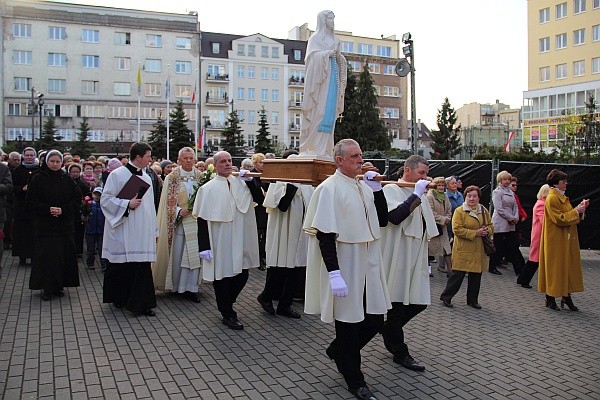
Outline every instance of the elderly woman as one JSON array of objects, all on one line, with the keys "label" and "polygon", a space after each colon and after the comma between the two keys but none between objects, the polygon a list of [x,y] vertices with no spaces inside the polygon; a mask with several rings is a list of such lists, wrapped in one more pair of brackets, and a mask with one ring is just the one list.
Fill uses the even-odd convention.
[{"label": "elderly woman", "polygon": [[584,291],[577,225],[583,218],[589,203],[589,199],[584,199],[574,209],[565,193],[567,186],[567,174],[560,170],[552,169],[547,177],[547,183],[551,188],[547,196],[544,209],[544,217],[540,242],[539,263],[538,291],[546,294],[546,307],[559,311],[554,298],[562,295],[561,308],[566,304],[571,311],[578,311],[571,298],[571,293]]},{"label": "elderly woman", "polygon": [[451,301],[453,297],[460,289],[464,277],[468,272],[467,305],[477,309],[481,309],[478,300],[482,273],[487,263],[487,257],[484,249],[482,237],[493,234],[493,227],[488,210],[479,203],[481,192],[480,188],[476,186],[468,186],[465,190],[465,203],[455,211],[452,220],[452,225],[455,236],[452,251],[452,269],[446,287],[442,293],[440,298],[445,307],[453,307]]},{"label": "elderly woman", "polygon": [[427,193],[427,200],[429,201],[438,229],[439,235],[432,238],[429,242],[429,255],[437,257],[440,265],[445,264],[445,270],[439,270],[445,272],[449,275],[452,269],[451,256],[452,253],[449,239],[449,235],[447,227],[450,225],[452,218],[452,208],[449,200],[445,193],[446,185],[444,177],[438,177],[432,180],[436,187]]},{"label": "elderly woman", "polygon": [[491,255],[489,262],[489,272],[498,275],[502,274],[497,268],[502,265],[502,261],[505,257],[512,262],[515,274],[519,275],[525,263],[524,259],[520,251],[515,226],[519,221],[518,208],[514,194],[510,187],[512,177],[510,173],[506,171],[500,171],[496,178],[498,185],[492,193],[492,200],[494,208],[492,219],[494,227],[494,241],[496,252]]},{"label": "elderly woman", "polygon": [[241,165],[241,169],[244,169],[249,171],[253,169],[254,168],[254,164],[250,158],[246,158],[242,160]]},{"label": "elderly woman", "polygon": [[63,297],[63,287],[74,287],[79,286],[79,279],[76,248],[75,250],[73,217],[75,213],[79,208],[81,201],[81,192],[72,178],[61,169],[63,158],[59,151],[51,150],[45,156],[45,166],[32,178],[27,192],[26,201],[33,214],[34,228],[34,254],[29,286],[32,290],[42,290],[42,300],[50,300],[51,296]]},{"label": "elderly woman", "polygon": [[532,288],[530,282],[538,268],[539,262],[540,237],[544,218],[545,202],[550,188],[548,184],[544,184],[540,188],[537,195],[537,201],[533,208],[533,214],[529,258],[522,272],[517,280],[517,284],[521,285],[524,288]]}]

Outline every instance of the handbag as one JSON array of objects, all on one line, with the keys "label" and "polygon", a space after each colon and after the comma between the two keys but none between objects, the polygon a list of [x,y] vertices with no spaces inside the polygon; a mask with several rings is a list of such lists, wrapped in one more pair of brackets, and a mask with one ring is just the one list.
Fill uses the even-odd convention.
[{"label": "handbag", "polygon": [[[490,255],[494,254],[496,251],[493,239],[491,236],[487,235],[483,237],[482,238],[485,253],[489,256]],[[482,210],[483,216],[484,224],[487,228],[487,217],[486,219],[487,211],[482,205],[483,211]]]}]

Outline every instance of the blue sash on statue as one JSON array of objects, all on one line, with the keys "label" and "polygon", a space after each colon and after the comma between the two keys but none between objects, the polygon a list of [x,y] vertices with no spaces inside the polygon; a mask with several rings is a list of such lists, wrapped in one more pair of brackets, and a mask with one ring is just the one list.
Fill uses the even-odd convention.
[{"label": "blue sash on statue", "polygon": [[330,57],[331,71],[329,82],[324,116],[318,126],[317,131],[324,133],[333,133],[333,129],[336,117],[337,108],[338,82],[338,74],[339,74],[335,57]]}]

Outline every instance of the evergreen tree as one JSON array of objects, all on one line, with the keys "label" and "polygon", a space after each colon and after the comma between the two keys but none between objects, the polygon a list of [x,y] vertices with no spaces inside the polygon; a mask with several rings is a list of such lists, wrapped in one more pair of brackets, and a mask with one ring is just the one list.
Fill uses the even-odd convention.
[{"label": "evergreen tree", "polygon": [[244,154],[242,148],[245,142],[244,142],[242,130],[240,126],[240,121],[237,112],[237,110],[233,110],[230,114],[228,119],[226,122],[226,128],[222,132],[223,139],[221,141],[221,146],[223,150],[229,152],[233,156],[243,156]]},{"label": "evergreen tree", "polygon": [[88,123],[88,117],[83,117],[78,130],[77,135],[77,139],[74,143],[71,149],[71,154],[78,154],[82,159],[86,159],[96,150],[96,146],[89,141],[89,132],[91,129]]},{"label": "evergreen tree", "polygon": [[55,149],[63,152],[63,146],[58,141],[64,138],[61,136],[56,136],[56,126],[55,117],[51,114],[46,120],[43,125],[40,139],[38,141],[37,148],[44,150]]},{"label": "evergreen tree", "polygon": [[357,75],[353,73],[352,67],[348,64],[347,71],[347,83],[344,98],[344,111],[340,119],[336,122],[334,134],[334,144],[345,138],[352,138],[356,137],[354,130],[355,126],[352,122],[352,106],[356,103],[357,91]]},{"label": "evergreen tree", "polygon": [[152,148],[152,154],[159,158],[166,157],[166,126],[165,121],[162,117],[162,114],[160,114],[155,124],[153,124],[153,129],[152,129],[148,138],[148,142]]},{"label": "evergreen tree", "polygon": [[269,138],[269,126],[266,111],[264,105],[259,112],[259,119],[258,124],[259,128],[257,132],[258,133],[256,143],[254,148],[256,153],[257,152],[265,154],[274,151],[271,145],[271,141]]},{"label": "evergreen tree", "polygon": [[449,101],[446,97],[441,110],[438,110],[437,121],[438,130],[432,130],[431,132],[433,153],[432,158],[437,159],[450,159],[460,152],[461,148],[459,137],[460,125],[455,126],[457,119],[456,113]]},{"label": "evergreen tree", "polygon": [[187,124],[189,120],[185,114],[183,103],[180,99],[170,114],[170,119],[169,134],[170,138],[169,155],[169,159],[172,161],[177,161],[179,150],[184,147],[190,147],[195,148],[194,139],[194,134]]}]

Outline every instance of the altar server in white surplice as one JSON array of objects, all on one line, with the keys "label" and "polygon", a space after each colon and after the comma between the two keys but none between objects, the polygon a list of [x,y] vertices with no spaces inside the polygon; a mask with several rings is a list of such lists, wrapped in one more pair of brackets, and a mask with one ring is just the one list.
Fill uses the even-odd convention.
[{"label": "altar server in white surplice", "polygon": [[388,311],[386,320],[382,332],[386,348],[394,355],[393,360],[406,368],[416,371],[423,371],[425,368],[417,363],[411,356],[404,340],[403,326],[430,304],[430,289],[428,263],[428,242],[431,237],[438,235],[435,219],[428,201],[420,201],[429,183],[426,179],[429,170],[428,161],[421,156],[413,155],[406,160],[402,177],[399,181],[415,183],[414,188],[401,187],[391,184],[385,186],[383,190],[387,199],[390,223],[382,232],[382,244],[385,275],[393,309]]},{"label": "altar server in white surplice", "polygon": [[360,398],[374,397],[367,386],[360,368],[361,362],[360,350],[379,332],[383,322],[383,316],[391,306],[384,278],[380,247],[380,227],[387,224],[387,204],[379,182],[368,180],[377,173],[371,171],[366,173],[364,182],[355,178],[361,171],[363,162],[361,150],[357,142],[351,139],[343,139],[334,146],[334,157],[337,167],[335,174],[324,181],[314,191],[305,219],[304,228],[309,234],[305,304],[305,313],[320,314],[323,322],[335,322],[336,337],[326,351],[327,355],[334,360],[339,371],[343,376],[351,393]]},{"label": "altar server in white surplice", "polygon": [[261,203],[265,200],[261,189],[255,185],[250,177],[245,176],[247,170],[241,170],[239,178],[232,176],[232,162],[230,153],[222,151],[215,154],[214,163],[217,176],[198,189],[192,215],[197,218],[199,255],[202,260],[202,278],[213,283],[218,309],[223,317],[222,323],[235,330],[243,330],[243,325],[237,317],[237,313],[233,309],[233,305],[248,280],[248,268],[259,267],[258,241],[256,233],[256,224],[253,199]]}]

